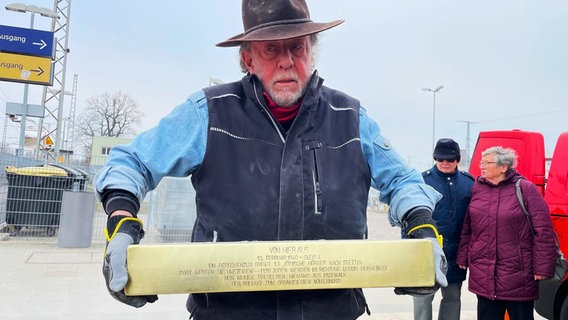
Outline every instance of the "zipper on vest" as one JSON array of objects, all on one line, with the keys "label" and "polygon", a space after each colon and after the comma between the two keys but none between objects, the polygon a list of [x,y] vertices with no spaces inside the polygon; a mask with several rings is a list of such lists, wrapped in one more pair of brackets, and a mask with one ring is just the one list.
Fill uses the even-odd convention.
[{"label": "zipper on vest", "polygon": [[314,214],[322,214],[322,194],[320,184],[320,177],[318,165],[318,161],[316,149],[322,148],[322,143],[318,142],[312,142],[305,146],[306,150],[312,150],[313,155],[314,167],[312,171],[312,178],[314,193]]},{"label": "zipper on vest", "polygon": [[284,142],[285,144],[285,139],[282,132],[281,126],[277,123],[272,115],[272,114],[264,104],[258,95],[258,91],[256,86],[256,82],[253,81],[253,87],[255,95],[256,100],[261,110],[265,115],[271,122],[278,134],[283,144]]},{"label": "zipper on vest", "polygon": [[321,202],[321,192],[318,174],[317,173],[317,169],[313,171],[312,170],[313,176],[314,197],[315,201],[314,206],[315,210],[314,213],[317,214],[321,214],[322,205]]}]

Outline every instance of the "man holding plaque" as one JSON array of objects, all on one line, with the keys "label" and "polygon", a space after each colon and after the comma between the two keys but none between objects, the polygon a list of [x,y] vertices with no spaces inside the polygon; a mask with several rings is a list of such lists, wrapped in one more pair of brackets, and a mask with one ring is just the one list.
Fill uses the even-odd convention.
[{"label": "man holding plaque", "polygon": [[[408,238],[426,238],[433,243],[437,285],[425,288],[397,288],[396,293],[416,295],[431,294],[440,286],[446,286],[445,270],[446,263],[431,212],[441,195],[424,183],[420,174],[407,166],[381,134],[378,125],[368,117],[360,102],[344,93],[325,86],[314,67],[318,33],[341,24],[343,20],[324,23],[312,22],[305,0],[243,0],[242,13],[244,32],[218,44],[222,47],[240,46],[241,67],[245,75],[240,81],[205,88],[192,94],[187,101],[177,107],[154,128],[137,136],[130,144],[113,148],[106,164],[98,173],[94,181],[97,195],[109,216],[106,230],[108,242],[102,271],[110,294],[119,301],[137,307],[156,301],[158,296],[128,296],[123,292],[127,282],[126,253],[128,245],[138,244],[144,234],[142,223],[136,216],[142,200],[166,176],[182,177],[190,176],[196,192],[197,214],[192,242],[218,242],[363,239],[367,236],[366,206],[369,188],[373,187],[380,191],[381,201],[390,205],[389,222],[402,228]],[[361,288],[350,289],[273,291],[191,294],[186,306],[193,319],[355,319],[369,309]]]}]

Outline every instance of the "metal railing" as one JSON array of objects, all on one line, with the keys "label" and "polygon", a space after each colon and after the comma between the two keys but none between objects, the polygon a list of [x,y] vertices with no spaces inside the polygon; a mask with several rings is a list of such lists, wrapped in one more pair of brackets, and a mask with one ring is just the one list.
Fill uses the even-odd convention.
[{"label": "metal railing", "polygon": [[[57,244],[62,196],[63,191],[84,192],[93,192],[92,179],[105,161],[90,161],[98,165],[67,164],[63,166],[59,164],[48,164],[31,159],[0,152],[0,241],[28,241]],[[195,204],[195,192],[189,178],[164,178],[156,189],[148,193],[142,204],[138,216],[143,222],[146,233],[144,243],[150,244],[190,241],[192,229],[196,215]],[[86,215],[87,210],[93,210],[92,220],[92,244],[105,244],[104,230],[106,226],[107,216],[99,202],[95,201],[94,208],[85,208],[85,212],[76,212],[92,218],[90,214]],[[368,208],[386,210],[386,206],[378,201],[378,192],[370,191]],[[53,167],[54,172],[45,168]]]},{"label": "metal railing", "polygon": [[[70,165],[50,164],[24,157],[19,157],[3,151],[0,155],[0,239],[4,241],[29,241],[55,243],[58,236],[62,195],[63,191],[84,192],[93,192],[92,179],[102,165]],[[139,217],[144,223],[146,232],[145,243],[183,242],[189,241],[195,216],[195,193],[188,178],[165,178],[155,190],[149,193],[141,206]],[[92,224],[92,244],[105,243],[104,231],[107,217],[100,203],[96,200]]]}]

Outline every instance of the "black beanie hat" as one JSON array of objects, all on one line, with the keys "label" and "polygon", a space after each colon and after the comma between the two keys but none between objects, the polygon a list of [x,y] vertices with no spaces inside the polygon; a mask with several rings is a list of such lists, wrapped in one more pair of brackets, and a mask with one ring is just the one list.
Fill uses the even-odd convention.
[{"label": "black beanie hat", "polygon": [[433,154],[433,158],[437,160],[450,160],[455,159],[459,162],[461,159],[460,149],[458,143],[452,139],[446,138],[442,138],[437,141]]}]

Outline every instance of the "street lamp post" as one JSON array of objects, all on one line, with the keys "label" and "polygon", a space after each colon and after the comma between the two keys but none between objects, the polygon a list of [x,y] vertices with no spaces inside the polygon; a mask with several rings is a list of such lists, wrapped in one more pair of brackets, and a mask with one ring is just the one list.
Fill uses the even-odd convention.
[{"label": "street lamp post", "polygon": [[436,95],[440,90],[444,88],[444,87],[445,86],[441,85],[436,88],[437,89],[424,88],[421,90],[425,91],[434,93],[433,94],[433,107],[432,126],[432,150],[434,150],[435,146],[435,124],[436,104]]},{"label": "street lamp post", "polygon": [[[5,6],[5,10],[23,13],[29,12],[31,13],[30,24],[30,29],[34,29],[34,17],[37,12],[42,16],[48,17],[54,19],[58,19],[59,15],[54,11],[48,8],[38,7],[34,5],[27,5],[20,3],[13,3]],[[19,146],[18,155],[24,157],[25,135],[26,125],[28,110],[28,100],[29,84],[25,82],[24,87],[24,91],[22,107],[21,124],[19,142]]]}]

